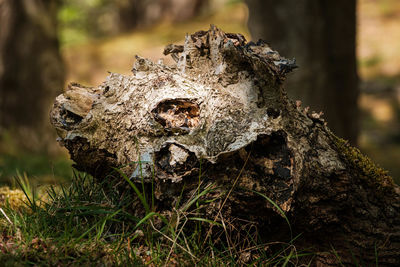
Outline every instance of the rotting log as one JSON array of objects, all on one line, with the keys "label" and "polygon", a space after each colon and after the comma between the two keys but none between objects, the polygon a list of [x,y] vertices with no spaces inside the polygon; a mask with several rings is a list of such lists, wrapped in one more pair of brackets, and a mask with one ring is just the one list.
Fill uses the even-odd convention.
[{"label": "rotting log", "polygon": [[[155,182],[156,207],[160,211],[171,209],[181,195],[185,202],[198,188],[199,176],[203,186],[213,185],[212,198],[218,199],[207,206],[206,215],[213,219],[231,219],[232,225],[253,222],[261,235],[272,238],[281,238],[288,228],[279,210],[271,202],[276,203],[289,219],[294,233],[302,233],[300,246],[319,252],[335,249],[344,265],[356,262],[373,263],[378,259],[380,266],[397,266],[400,262],[400,189],[387,174],[345,141],[335,136],[327,127],[320,113],[311,112],[298,101],[293,102],[287,98],[283,86],[284,76],[295,67],[294,61],[283,58],[263,41],[247,43],[242,35],[225,33],[213,26],[207,31],[200,31],[186,37],[184,45],[168,45],[163,53],[173,55],[176,64],[169,66],[137,57],[130,76],[111,73],[99,87],[90,88],[77,84],[70,84],[64,94],[58,96],[51,112],[51,122],[57,130],[61,144],[67,148],[78,169],[88,172],[100,179],[106,179],[110,170],[115,167],[128,174],[133,181]],[[337,265],[337,259],[331,255],[320,253],[314,262],[324,265]]]}]

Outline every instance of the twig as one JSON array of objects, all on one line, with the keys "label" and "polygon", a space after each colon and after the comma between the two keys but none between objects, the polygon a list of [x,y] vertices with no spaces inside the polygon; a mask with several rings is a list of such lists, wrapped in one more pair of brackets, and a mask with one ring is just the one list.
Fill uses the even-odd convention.
[{"label": "twig", "polygon": [[[219,210],[214,219],[214,222],[216,222],[217,217],[218,217],[222,210],[222,209],[224,206],[231,193],[236,185],[244,169],[247,164],[249,158],[251,154],[251,151],[249,151],[248,155],[241,169],[232,186],[230,190],[224,200]],[[206,241],[211,233],[213,225],[211,225],[204,240],[203,245],[204,246],[206,242]]]},{"label": "twig", "polygon": [[[175,239],[171,247],[164,266],[168,266],[167,265],[169,261],[170,257],[172,254],[174,248],[177,243],[178,238],[184,228],[185,225],[188,220],[187,217],[183,224],[180,230],[179,231],[176,235]],[[175,232],[178,228],[179,223],[180,219],[179,220],[179,215],[178,211],[176,211],[177,215],[177,220]]]},{"label": "twig", "polygon": [[1,213],[5,216],[6,220],[12,225],[13,225],[12,221],[11,221],[2,208],[0,208]]},{"label": "twig", "polygon": [[[153,224],[151,220],[150,219],[150,223],[152,227],[156,232],[160,234],[168,240],[173,243],[174,243],[174,240],[163,233],[156,228]],[[177,242],[176,244],[177,246],[187,253],[193,258],[197,260],[199,259],[195,256],[185,248],[179,244]]]},{"label": "twig", "polygon": [[231,257],[233,258],[233,256],[232,252],[231,247],[234,247],[231,245],[233,245],[229,237],[229,236],[225,223],[224,219],[221,213],[219,211],[219,214],[221,218],[221,223],[224,229],[225,235],[228,245],[229,252]]}]

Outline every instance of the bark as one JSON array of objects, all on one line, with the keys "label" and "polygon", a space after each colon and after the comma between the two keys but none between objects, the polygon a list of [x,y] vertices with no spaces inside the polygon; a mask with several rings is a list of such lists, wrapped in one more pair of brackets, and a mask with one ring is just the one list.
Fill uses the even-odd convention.
[{"label": "bark", "polygon": [[58,43],[56,27],[57,1],[43,1],[39,0],[25,1],[0,0],[0,23],[1,27],[0,36],[0,135],[6,130],[18,135],[17,141],[30,148],[44,148],[49,139],[48,133],[50,126],[48,122],[48,114],[53,99],[62,89],[64,80],[63,65],[58,49]]},{"label": "bark", "polygon": [[276,49],[286,57],[295,57],[300,68],[291,75],[288,79],[286,88],[290,96],[294,99],[299,99],[313,110],[323,111],[330,127],[337,135],[348,140],[353,144],[356,144],[359,130],[357,100],[359,91],[356,69],[356,0],[323,1],[303,0],[294,2],[290,0],[277,1],[271,0],[246,0],[250,13],[248,25],[253,38],[268,40],[272,48]]},{"label": "bark", "polygon": [[[331,132],[320,114],[313,113],[288,99],[282,85],[286,74],[295,67],[292,61],[283,58],[263,42],[247,43],[241,34],[227,34],[212,26],[209,31],[201,31],[187,36],[184,46],[168,45],[163,53],[172,55],[177,61],[177,65],[169,66],[137,57],[131,77],[112,73],[103,84],[94,89],[72,83],[65,93],[57,97],[51,115],[51,120],[60,137],[60,141],[69,151],[78,169],[89,172],[99,179],[112,179],[106,175],[113,167],[118,167],[134,181],[154,182],[157,211],[168,213],[178,203],[188,202],[197,193],[200,178],[202,187],[211,191],[203,197],[214,200],[204,207],[202,216],[223,221],[240,232],[249,225],[257,228],[260,235],[269,240],[278,240],[290,232],[281,212],[285,212],[291,223],[293,234],[303,233],[298,246],[318,252],[314,262],[325,265],[337,265],[337,258],[324,252],[335,248],[345,265],[361,259],[368,264],[376,263],[376,249],[380,266],[396,266],[400,261],[400,191],[391,178],[357,150]],[[135,212],[140,213],[144,210],[136,207]],[[278,205],[273,205],[266,197]]]}]

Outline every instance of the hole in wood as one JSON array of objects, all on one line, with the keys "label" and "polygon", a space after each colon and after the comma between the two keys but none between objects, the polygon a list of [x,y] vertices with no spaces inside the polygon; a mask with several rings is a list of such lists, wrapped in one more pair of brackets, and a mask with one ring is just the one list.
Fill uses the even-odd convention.
[{"label": "hole in wood", "polygon": [[267,112],[268,116],[273,117],[271,118],[275,119],[280,116],[280,110],[279,110],[269,107],[267,110]]},{"label": "hole in wood", "polygon": [[199,123],[199,106],[191,100],[185,99],[175,99],[171,100],[166,100],[159,103],[155,109],[153,109],[152,113],[156,121],[161,124],[168,133],[175,135],[185,134],[189,133],[191,129],[197,127]]},{"label": "hole in wood", "polygon": [[177,144],[168,144],[156,153],[155,158],[156,169],[158,174],[161,177],[169,177],[174,175],[183,176],[190,173],[193,169],[197,167],[198,162],[196,157],[194,153],[181,146]]},{"label": "hole in wood", "polygon": [[79,124],[83,119],[83,117],[72,112],[64,108],[62,108],[60,112],[61,120],[62,118],[62,123],[66,126],[72,126],[76,124]]}]

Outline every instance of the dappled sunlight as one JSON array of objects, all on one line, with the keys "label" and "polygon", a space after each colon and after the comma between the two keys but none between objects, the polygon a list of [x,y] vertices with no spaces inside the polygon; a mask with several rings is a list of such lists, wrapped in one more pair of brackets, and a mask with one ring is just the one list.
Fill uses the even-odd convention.
[{"label": "dappled sunlight", "polygon": [[357,46],[360,65],[359,73],[363,79],[369,79],[381,76],[395,76],[400,74],[400,53],[399,49],[400,45],[400,1],[394,0],[377,1],[367,0],[362,0],[358,2],[358,44]]},{"label": "dappled sunlight", "polygon": [[395,112],[391,106],[391,104],[388,100],[382,99],[369,95],[361,95],[360,99],[360,103],[361,107],[367,109],[375,119],[379,122],[384,123],[388,123],[394,120],[396,114],[393,112]]},{"label": "dappled sunlight", "polygon": [[362,113],[361,122],[360,145],[361,149],[383,167],[389,170],[389,172],[398,183],[400,182],[400,168],[398,164],[400,157],[400,47],[400,1],[394,0],[377,1],[369,0],[359,0],[358,5],[358,37],[357,47],[359,74],[361,81],[361,94],[359,100],[359,105]]}]

